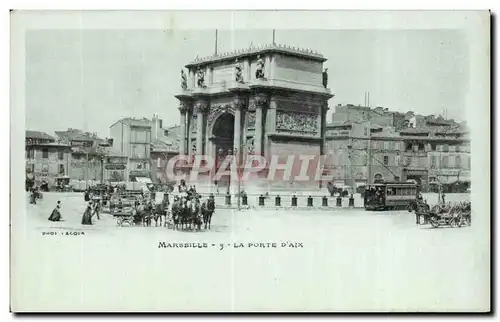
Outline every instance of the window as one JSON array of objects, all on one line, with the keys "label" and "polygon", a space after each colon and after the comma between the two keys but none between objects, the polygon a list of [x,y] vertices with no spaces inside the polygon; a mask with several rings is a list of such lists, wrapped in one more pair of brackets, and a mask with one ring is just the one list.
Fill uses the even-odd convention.
[{"label": "window", "polygon": [[384,165],[388,165],[389,163],[389,157],[388,156],[384,156]]},{"label": "window", "polygon": [[455,168],[461,168],[461,160],[460,156],[456,156],[455,159]]},{"label": "window", "polygon": [[449,152],[455,152],[456,150],[455,146],[449,146]]},{"label": "window", "polygon": [[442,161],[442,167],[444,168],[448,168],[448,156],[443,156]]},{"label": "window", "polygon": [[430,146],[430,150],[432,151],[436,151],[436,143],[431,143]]},{"label": "window", "polygon": [[433,155],[429,157],[431,158],[430,159],[431,167],[436,167],[436,157],[437,156]]},{"label": "window", "polygon": [[59,160],[63,160],[64,158],[64,152],[62,151],[58,151],[58,158]]},{"label": "window", "polygon": [[442,150],[444,152],[449,152],[449,148],[448,145],[443,145]]},{"label": "window", "polygon": [[44,148],[42,151],[42,158],[48,158],[49,156],[49,152],[47,148]]},{"label": "window", "polygon": [[29,173],[34,173],[35,169],[35,165],[33,164],[29,164],[28,166],[27,164],[26,171]]},{"label": "window", "polygon": [[65,174],[65,170],[64,165],[60,164],[59,167],[59,173],[60,175],[64,175]]},{"label": "window", "polygon": [[26,159],[34,159],[34,150],[30,148],[29,147],[26,151]]}]

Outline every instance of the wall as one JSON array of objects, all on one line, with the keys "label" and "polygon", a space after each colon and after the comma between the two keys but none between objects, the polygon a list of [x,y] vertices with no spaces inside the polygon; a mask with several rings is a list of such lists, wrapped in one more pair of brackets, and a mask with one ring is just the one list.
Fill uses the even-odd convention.
[{"label": "wall", "polygon": [[[372,181],[377,173],[381,173],[385,180],[395,180],[397,176],[401,181],[403,177],[403,167],[402,163],[403,157],[402,158],[403,142],[396,140],[387,139],[385,140],[371,140],[371,153],[372,157],[371,168]],[[385,163],[385,157],[387,157],[388,164]]]},{"label": "wall", "polygon": [[[68,175],[69,167],[69,161],[70,155],[68,147],[63,148],[53,147],[48,148],[48,158],[43,158],[42,147],[31,147],[33,150],[29,156],[27,151],[26,165],[26,169],[30,171],[33,170],[35,180],[39,181],[43,180],[47,181],[50,186],[55,185],[55,178],[59,176]],[[59,151],[64,151],[62,154],[62,161],[59,157]],[[62,165],[63,169],[60,168]]]},{"label": "wall", "polygon": [[[284,172],[283,170],[275,172],[276,174],[269,183],[270,187],[278,189],[283,188],[288,189],[315,188],[319,187],[319,183],[314,181],[314,176],[316,175],[317,163],[319,159],[320,149],[320,142],[310,142],[286,141],[270,140],[270,149],[271,155],[275,155],[279,157],[278,162],[281,164],[286,164],[288,156],[294,156],[294,162],[292,166],[290,178],[288,180],[283,176]],[[300,160],[300,155],[309,155],[318,156],[317,160],[311,160],[309,164],[308,174],[312,180],[304,181],[294,181],[294,177],[299,175],[302,163]],[[270,162],[268,159],[268,166]]]},{"label": "wall", "polygon": [[395,116],[391,113],[378,113],[371,109],[366,107],[358,106],[335,106],[335,110],[332,116],[332,122],[342,122],[349,121],[354,122],[365,121],[369,121],[374,124],[382,126],[394,126],[395,122]]},{"label": "wall", "polygon": [[[225,82],[227,86],[233,82],[234,69],[234,65],[236,65],[234,63],[230,65],[224,64],[225,65],[218,64],[214,65],[213,68],[213,83],[212,84],[222,86]],[[246,80],[245,73],[244,69],[243,72],[245,81]],[[208,80],[206,77],[205,82],[208,86]],[[241,62],[242,66],[244,66],[243,62]]]},{"label": "wall", "polygon": [[290,57],[278,54],[274,56],[275,64],[275,68],[274,79],[310,85],[322,86],[322,63],[310,60],[306,60],[294,57]]},{"label": "wall", "polygon": [[129,127],[126,123],[119,122],[110,127],[110,135],[113,140],[113,148],[123,154],[129,157],[129,146],[130,138]]},{"label": "wall", "polygon": [[[153,182],[164,183],[168,181],[166,170],[166,167],[169,160],[179,154],[176,152],[151,152],[151,177]],[[159,163],[158,161],[159,158]]]},{"label": "wall", "polygon": [[89,157],[88,162],[86,155],[82,154],[72,154],[70,160],[70,164],[69,175],[72,180],[101,180],[101,163],[100,158],[95,158]]},{"label": "wall", "polygon": [[[448,152],[443,151],[444,149],[444,145],[438,145],[436,151],[429,151],[427,161],[432,170],[429,171],[429,177],[437,177],[442,183],[453,182],[457,180],[470,181],[470,145],[456,145],[448,145]],[[460,160],[456,160],[457,156]]]}]

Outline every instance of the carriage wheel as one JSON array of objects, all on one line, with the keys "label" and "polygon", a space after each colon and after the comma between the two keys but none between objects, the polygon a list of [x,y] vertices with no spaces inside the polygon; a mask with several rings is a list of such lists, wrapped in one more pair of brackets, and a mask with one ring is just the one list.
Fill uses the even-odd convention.
[{"label": "carriage wheel", "polygon": [[437,228],[439,227],[439,223],[437,219],[433,217],[429,218],[429,221],[431,225],[433,228]]},{"label": "carriage wheel", "polygon": [[123,219],[120,217],[118,217],[117,221],[117,225],[118,227],[122,227]]}]

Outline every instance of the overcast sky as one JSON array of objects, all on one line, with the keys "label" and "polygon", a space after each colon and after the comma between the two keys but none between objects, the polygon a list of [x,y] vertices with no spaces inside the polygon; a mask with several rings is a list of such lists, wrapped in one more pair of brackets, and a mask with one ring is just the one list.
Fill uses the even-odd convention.
[{"label": "overcast sky", "polygon": [[[214,52],[215,31],[161,30],[118,30],[109,31],[45,30],[26,32],[26,129],[45,131],[49,133],[71,127],[97,133],[103,137],[109,135],[109,126],[122,117],[150,117],[157,112],[167,126],[179,123],[178,102],[174,95],[179,86],[180,69],[197,56],[207,56]],[[403,30],[399,31],[353,30],[276,30],[276,43],[317,50],[327,58],[324,67],[329,68],[329,86],[335,95],[329,102],[330,107],[340,104],[364,104],[364,92],[370,91],[371,106],[382,106],[399,111],[411,110],[422,114],[442,114],[445,108],[449,118],[464,119],[466,93],[468,89],[469,49],[461,30]],[[272,42],[272,30],[219,30],[219,52]]]}]

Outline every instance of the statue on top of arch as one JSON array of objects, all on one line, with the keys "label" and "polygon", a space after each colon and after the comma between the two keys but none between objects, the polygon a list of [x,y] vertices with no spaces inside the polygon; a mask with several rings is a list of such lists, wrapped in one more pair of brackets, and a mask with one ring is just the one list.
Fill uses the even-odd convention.
[{"label": "statue on top of arch", "polygon": [[244,83],[242,72],[243,69],[241,64],[238,61],[238,59],[236,59],[235,72],[235,79],[237,83]]},{"label": "statue on top of arch", "polygon": [[255,72],[256,79],[266,80],[264,74],[264,60],[258,54],[257,59],[257,63],[256,74]]},{"label": "statue on top of arch", "polygon": [[181,87],[183,90],[187,90],[187,78],[185,73],[184,70],[181,69]]},{"label": "statue on top of arch", "polygon": [[198,78],[197,83],[198,87],[202,88],[206,88],[205,81],[204,79],[205,75],[204,71],[200,68],[197,72]]}]

